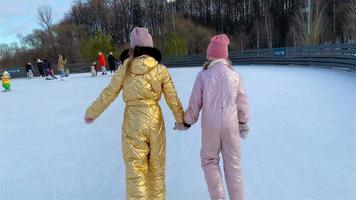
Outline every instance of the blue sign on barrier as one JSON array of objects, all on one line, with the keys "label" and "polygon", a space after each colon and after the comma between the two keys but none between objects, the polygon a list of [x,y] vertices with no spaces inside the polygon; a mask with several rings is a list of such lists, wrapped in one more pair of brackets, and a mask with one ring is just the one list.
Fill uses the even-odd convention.
[{"label": "blue sign on barrier", "polygon": [[286,52],[284,48],[275,48],[277,49],[273,49],[273,57],[284,57],[286,54]]},{"label": "blue sign on barrier", "polygon": [[4,69],[0,69],[0,77],[4,71],[7,71],[10,75],[10,76],[14,78],[14,77],[18,77],[25,76],[22,74],[25,74],[23,69],[19,68],[2,68]]},{"label": "blue sign on barrier", "polygon": [[17,73],[21,72],[21,69],[10,69],[8,70],[7,71],[7,72],[12,73]]}]

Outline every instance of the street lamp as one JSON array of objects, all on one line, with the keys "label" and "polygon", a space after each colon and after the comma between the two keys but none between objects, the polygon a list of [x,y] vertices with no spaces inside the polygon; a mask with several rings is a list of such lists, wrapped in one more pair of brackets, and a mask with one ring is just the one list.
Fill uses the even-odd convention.
[{"label": "street lamp", "polygon": [[308,36],[307,40],[307,44],[310,45],[311,39],[311,0],[308,0],[307,5],[307,7],[303,9],[303,12],[307,13],[307,38]]},{"label": "street lamp", "polygon": [[311,0],[308,0],[308,45],[310,45],[311,41]]},{"label": "street lamp", "polygon": [[168,3],[173,3],[171,5],[172,9],[172,13],[173,27],[173,31],[175,34],[175,19],[174,8],[174,4],[176,0],[167,0]]},{"label": "street lamp", "polygon": [[173,41],[175,48],[175,54],[177,57],[177,47],[176,40],[175,35],[176,37],[175,32],[176,32],[175,21],[175,17],[174,4],[176,0],[167,0],[168,3],[171,3],[172,10],[172,14],[173,28],[173,34],[174,36]]}]

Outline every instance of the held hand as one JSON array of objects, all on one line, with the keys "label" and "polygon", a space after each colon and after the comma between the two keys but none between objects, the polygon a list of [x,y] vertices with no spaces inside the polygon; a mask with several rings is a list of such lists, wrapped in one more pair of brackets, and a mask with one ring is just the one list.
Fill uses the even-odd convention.
[{"label": "held hand", "polygon": [[86,124],[90,124],[94,122],[94,119],[90,118],[85,116],[84,119],[84,120]]},{"label": "held hand", "polygon": [[246,139],[248,135],[249,131],[249,126],[245,123],[239,123],[240,136],[242,139]]},{"label": "held hand", "polygon": [[185,127],[184,123],[175,123],[175,125],[173,129],[173,130],[184,131],[188,130],[190,128],[186,126]]}]

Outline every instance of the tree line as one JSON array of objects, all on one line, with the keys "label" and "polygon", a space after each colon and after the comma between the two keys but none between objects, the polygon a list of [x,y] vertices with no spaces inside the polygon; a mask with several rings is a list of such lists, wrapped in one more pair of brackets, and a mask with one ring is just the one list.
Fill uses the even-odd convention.
[{"label": "tree line", "polygon": [[[29,35],[19,36],[21,43],[5,44],[0,44],[0,66],[19,66],[39,58],[45,58],[55,63],[59,54],[64,55],[69,62],[83,62],[95,60],[97,51],[107,53],[111,51],[118,55],[123,49],[128,47],[130,30],[135,26],[143,26],[149,29],[154,38],[155,46],[161,50],[165,56],[184,55],[204,52],[211,36],[218,33],[227,33],[231,39],[230,50],[239,50],[261,48],[267,48],[324,44],[331,43],[352,43],[356,37],[356,0],[311,0],[311,10],[307,9],[307,0],[178,0],[174,1],[160,0],[78,0],[72,6],[63,19],[57,24],[53,23],[52,7],[44,5],[38,8],[37,14],[41,29],[33,30]],[[308,16],[310,12],[310,29],[308,25]]]}]

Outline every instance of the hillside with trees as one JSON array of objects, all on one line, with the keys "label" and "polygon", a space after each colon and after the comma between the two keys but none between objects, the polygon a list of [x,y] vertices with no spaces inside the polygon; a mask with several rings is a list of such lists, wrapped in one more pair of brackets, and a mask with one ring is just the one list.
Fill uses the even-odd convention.
[{"label": "hillside with trees", "polygon": [[53,23],[53,12],[50,6],[44,5],[38,8],[38,19],[41,25],[41,29],[33,30],[31,34],[20,36],[20,43],[0,44],[0,66],[22,66],[25,62],[34,61],[38,58],[45,58],[55,62],[59,54],[63,54],[70,63],[93,61],[97,52],[101,51],[105,53],[112,51],[117,55],[124,49],[128,47],[129,34],[133,26],[144,26],[148,28],[154,37],[155,46],[161,50],[165,56],[183,55],[200,53],[205,51],[210,37],[214,34],[223,32],[231,36],[231,43],[230,50],[239,50],[293,46],[313,45],[335,43],[353,43],[356,37],[356,0],[311,0],[310,21],[312,27],[308,30],[308,17],[307,0],[178,0],[174,1],[158,0],[80,0],[75,2],[62,20],[58,24]]}]

